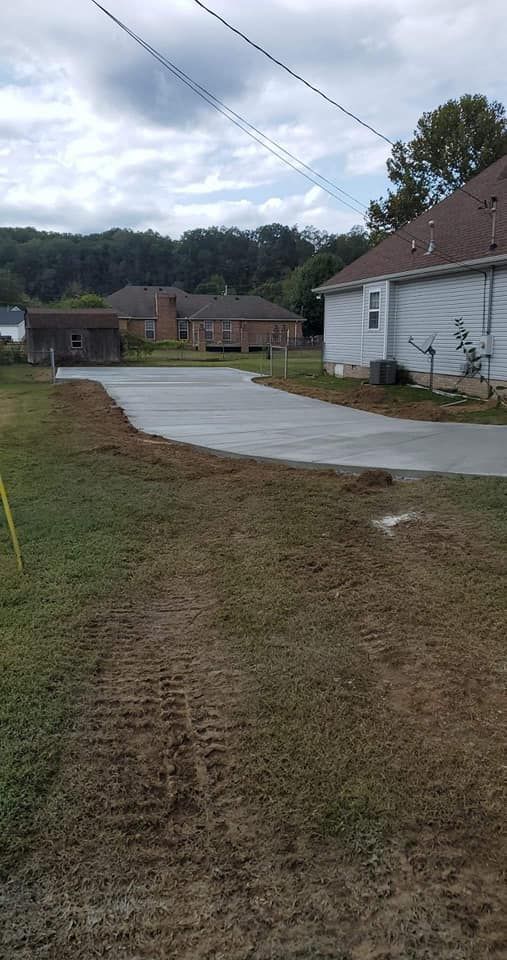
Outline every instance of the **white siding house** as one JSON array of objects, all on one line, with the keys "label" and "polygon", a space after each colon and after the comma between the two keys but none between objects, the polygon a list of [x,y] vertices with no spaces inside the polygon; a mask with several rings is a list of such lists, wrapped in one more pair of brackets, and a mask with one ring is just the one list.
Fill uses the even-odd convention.
[{"label": "white siding house", "polygon": [[462,318],[475,348],[482,359],[481,375],[491,382],[507,382],[507,158],[501,158],[471,181],[471,192],[481,203],[471,199],[470,193],[457,191],[430,211],[398,231],[348,266],[316,291],[325,298],[324,325],[324,363],[327,371],[337,376],[367,377],[371,360],[394,359],[421,382],[426,382],[430,362],[409,342],[411,338],[419,345],[435,334],[435,371],[443,386],[450,387],[459,380],[462,387],[478,393],[482,389],[479,378],[461,383],[466,367],[465,355],[457,348],[455,320]]},{"label": "white siding house", "polygon": [[19,342],[23,340],[25,336],[25,315],[24,311],[17,307],[0,307],[0,338],[8,339],[14,342]]}]

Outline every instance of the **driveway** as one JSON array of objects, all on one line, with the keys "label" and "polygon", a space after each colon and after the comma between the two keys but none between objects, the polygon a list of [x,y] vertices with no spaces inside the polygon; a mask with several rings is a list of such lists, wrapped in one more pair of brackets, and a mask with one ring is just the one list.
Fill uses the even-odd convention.
[{"label": "driveway", "polygon": [[74,367],[58,369],[57,380],[86,379],[99,381],[125,412],[134,426],[147,433],[199,446],[215,452],[281,461],[296,465],[354,468],[384,468],[401,474],[442,473],[507,476],[507,427],[486,426],[399,420],[286,393],[251,382],[258,375],[228,368],[168,367],[120,367],[112,368]]}]

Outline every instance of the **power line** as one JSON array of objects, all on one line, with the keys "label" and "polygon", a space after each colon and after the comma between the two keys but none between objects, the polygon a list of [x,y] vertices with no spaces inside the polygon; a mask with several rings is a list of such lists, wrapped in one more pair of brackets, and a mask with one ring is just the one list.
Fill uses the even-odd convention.
[{"label": "power line", "polygon": [[[366,222],[366,214],[333,191],[336,190],[348,197],[355,204],[367,210],[367,206],[333,182],[316,171],[269,137],[239,114],[234,111],[212,93],[195,81],[166,57],[133,31],[96,0],[90,1],[165,68],[214,109],[249,136],[253,140],[307,180],[332,197],[355,212]],[[420,244],[421,239],[408,232],[407,227],[401,227],[395,232],[404,242]],[[433,250],[451,265],[458,262],[448,257],[436,244]],[[287,155],[282,157],[269,143]],[[299,167],[303,167],[320,179],[318,180]],[[323,183],[329,184],[333,190],[323,185]],[[292,159],[301,166],[296,166]],[[402,235],[403,230],[407,237]],[[256,134],[263,138],[262,141]]]},{"label": "power line", "polygon": [[[254,41],[219,14],[200,0],[193,0],[199,7],[223,24],[227,28],[245,41],[251,46],[300,82],[361,125],[392,146],[394,146],[393,141],[385,135],[353,113],[303,77],[286,64],[275,57],[259,44]],[[457,189],[478,203],[483,204],[482,200],[461,186],[457,186]]]},{"label": "power line", "polygon": [[[133,31],[96,0],[90,1],[119,27],[133,39],[166,69],[218,112],[276,157],[295,171],[338,201],[351,209],[360,216],[364,218],[364,213],[333,191],[338,191],[358,205],[366,209],[366,205],[349,194],[336,184],[305,163],[274,140],[269,137],[243,117],[231,109],[222,101],[204,87],[200,85],[171,61]],[[287,155],[282,156],[269,146],[268,142]],[[305,173],[300,167],[310,171],[314,176]],[[334,190],[327,189],[324,183],[329,184]],[[291,160],[295,162],[301,166],[296,166]],[[318,176],[319,180],[313,179]],[[262,140],[255,133],[259,134]]]},{"label": "power line", "polygon": [[260,45],[255,42],[217,13],[207,6],[200,0],[193,0],[197,5],[224,25],[258,51],[293,77],[345,114],[392,146],[393,142],[388,137],[377,130],[372,126],[347,109],[324,92],[293,70],[286,64],[275,57]]}]

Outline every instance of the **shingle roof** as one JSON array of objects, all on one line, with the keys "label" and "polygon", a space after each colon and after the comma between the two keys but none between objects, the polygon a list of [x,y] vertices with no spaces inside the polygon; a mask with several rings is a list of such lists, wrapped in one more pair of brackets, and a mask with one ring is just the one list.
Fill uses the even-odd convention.
[{"label": "shingle roof", "polygon": [[0,325],[5,326],[17,326],[22,323],[25,317],[25,314],[23,310],[7,308],[8,307],[0,307]]},{"label": "shingle roof", "polygon": [[[503,156],[470,181],[464,188],[477,199],[460,190],[421,215],[350,264],[319,288],[324,290],[328,287],[442,265],[493,256],[507,255],[507,156]],[[479,205],[478,201],[490,201],[493,196],[497,198],[496,249],[490,249],[492,221],[490,213]],[[435,251],[427,255],[430,236],[429,220],[435,223]],[[416,253],[411,252],[411,237],[416,238]]]},{"label": "shingle roof", "polygon": [[198,313],[200,319],[210,319],[214,320],[229,319],[291,321],[302,321],[300,316],[259,296],[250,295],[244,296],[216,296],[209,294],[190,294],[176,287],[164,286],[148,286],[128,285],[106,298],[120,316],[141,319],[156,317],[155,299],[158,292],[168,293],[176,297],[177,317],[182,318],[191,318]]},{"label": "shingle roof", "polygon": [[110,329],[118,329],[118,314],[110,309],[99,308],[83,310],[49,310],[41,308],[35,308],[27,310],[27,325],[35,329],[39,328],[58,327],[66,329],[95,329],[99,328]]}]

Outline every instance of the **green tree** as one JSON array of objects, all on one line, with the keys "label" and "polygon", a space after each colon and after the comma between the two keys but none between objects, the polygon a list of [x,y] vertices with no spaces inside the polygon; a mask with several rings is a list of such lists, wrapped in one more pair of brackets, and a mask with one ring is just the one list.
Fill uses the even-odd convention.
[{"label": "green tree", "polygon": [[88,293],[84,293],[76,297],[70,298],[69,305],[71,309],[103,308],[107,306],[103,297],[99,294],[90,292]]},{"label": "green tree", "polygon": [[24,297],[21,280],[15,274],[8,270],[0,270],[0,305],[20,305],[24,302]]},{"label": "green tree", "polygon": [[195,288],[194,292],[197,294],[204,294],[221,295],[224,293],[226,286],[225,278],[220,274],[213,274],[209,279],[198,284]]},{"label": "green tree", "polygon": [[314,287],[318,286],[340,270],[344,264],[335,254],[327,252],[321,252],[308,259],[303,265],[295,269],[287,278],[284,283],[284,299],[287,307],[305,318],[304,331],[305,336],[320,335],[323,331],[323,299],[319,299],[317,295],[312,292]]},{"label": "green tree", "polygon": [[488,101],[487,96],[466,94],[457,100],[450,100],[433,111],[425,112],[419,120],[412,139],[406,143],[399,141],[394,144],[387,165],[388,177],[395,186],[394,190],[388,189],[388,195],[370,203],[367,220],[371,240],[376,243],[387,234],[413,219],[450,194],[507,152],[507,120],[504,105],[497,101]]},{"label": "green tree", "polygon": [[284,284],[282,280],[276,280],[269,280],[255,287],[251,291],[252,295],[260,296],[269,301],[283,306],[285,302],[284,297]]}]

